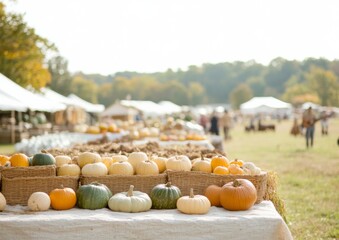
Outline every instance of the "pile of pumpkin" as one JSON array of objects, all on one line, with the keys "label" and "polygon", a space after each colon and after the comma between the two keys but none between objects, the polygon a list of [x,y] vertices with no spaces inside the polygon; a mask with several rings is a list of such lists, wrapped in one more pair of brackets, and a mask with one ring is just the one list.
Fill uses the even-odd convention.
[{"label": "pile of pumpkin", "polygon": [[261,169],[257,167],[251,162],[246,162],[236,159],[232,161],[228,160],[226,156],[217,155],[211,158],[200,157],[191,161],[186,155],[179,155],[168,158],[153,156],[149,156],[143,152],[131,152],[128,156],[119,154],[108,157],[101,157],[98,153],[87,152],[81,153],[76,159],[75,164],[70,157],[62,155],[55,157],[46,152],[42,152],[30,157],[18,152],[10,157],[0,155],[0,164],[3,166],[22,167],[48,165],[57,165],[57,176],[94,176],[117,175],[157,175],[167,170],[178,171],[197,171],[225,175],[229,174],[240,175],[257,175],[261,173]]},{"label": "pile of pumpkin", "polygon": [[[256,189],[252,183],[245,179],[239,179],[226,184],[222,187],[218,187],[214,185],[208,187],[205,192],[205,195],[194,195],[191,188],[189,196],[182,196],[179,188],[168,183],[166,184],[159,184],[154,187],[149,195],[139,191],[135,191],[132,184],[127,192],[116,193],[114,196],[108,187],[103,184],[95,183],[80,186],[76,192],[70,188],[66,188],[54,189],[48,194],[44,192],[38,192],[32,193],[28,200],[28,208],[33,211],[45,211],[51,208],[57,210],[67,210],[77,206],[80,208],[94,210],[109,207],[112,211],[134,213],[147,211],[151,209],[177,209],[181,212],[187,214],[207,214],[211,206],[221,207],[221,206],[228,210],[234,211],[241,210],[246,210],[252,207],[257,197]],[[6,200],[2,193],[0,193],[0,211],[4,211],[6,204]]]}]

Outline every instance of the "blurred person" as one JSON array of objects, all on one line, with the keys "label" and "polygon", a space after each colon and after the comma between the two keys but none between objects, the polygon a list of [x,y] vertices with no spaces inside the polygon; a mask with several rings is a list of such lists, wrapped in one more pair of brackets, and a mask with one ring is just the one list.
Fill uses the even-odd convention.
[{"label": "blurred person", "polygon": [[205,132],[207,131],[208,123],[208,118],[205,114],[201,114],[200,116],[199,123],[203,128]]},{"label": "blurred person", "polygon": [[218,125],[219,119],[217,115],[215,110],[214,112],[213,110],[212,116],[210,120],[210,131],[212,134],[219,135],[219,123]]},{"label": "blurred person", "polygon": [[300,133],[301,135],[300,127],[298,123],[298,122],[297,118],[294,118],[294,120],[292,128],[290,133],[295,136],[299,135]]},{"label": "blurred person", "polygon": [[227,110],[225,110],[223,115],[220,119],[219,123],[220,127],[223,131],[224,135],[224,138],[225,140],[229,138],[229,131],[231,127],[232,123],[232,120]]},{"label": "blurred person", "polygon": [[329,117],[325,111],[322,111],[320,116],[321,120],[320,119],[321,123],[321,131],[322,135],[328,135],[328,117]]},{"label": "blurred person", "polygon": [[302,118],[302,124],[303,128],[306,128],[306,134],[305,132],[306,142],[306,148],[313,147],[314,138],[314,134],[315,124],[318,119],[316,117],[312,109],[312,107],[309,107],[308,109],[304,111]]}]

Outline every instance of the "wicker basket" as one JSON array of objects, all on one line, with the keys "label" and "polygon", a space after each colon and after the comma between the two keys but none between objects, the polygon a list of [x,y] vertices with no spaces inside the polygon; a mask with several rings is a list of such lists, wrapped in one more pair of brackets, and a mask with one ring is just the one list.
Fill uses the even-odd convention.
[{"label": "wicker basket", "polygon": [[163,184],[167,182],[167,174],[158,174],[160,175],[152,176],[133,175],[131,176],[115,175],[111,175],[96,177],[89,177],[81,176],[81,185],[89,184],[93,182],[97,182],[105,185],[111,190],[113,194],[121,192],[125,192],[128,191],[130,185],[134,185],[134,190],[144,192],[150,195],[151,189],[158,184]]},{"label": "wicker basket", "polygon": [[47,165],[45,166],[40,166],[20,167],[13,167],[3,168],[1,172],[2,177],[10,178],[25,177],[43,177],[56,176],[56,166],[54,165]]},{"label": "wicker basket", "polygon": [[56,177],[55,175],[50,177],[26,177],[10,178],[2,177],[2,192],[5,197],[7,201],[7,204],[12,205],[20,204],[23,205],[27,205],[27,202],[31,194],[35,192],[44,192],[48,194],[55,188],[67,187],[71,188],[76,191],[79,185],[79,178],[77,177],[60,176]]},{"label": "wicker basket", "polygon": [[257,199],[256,203],[260,203],[263,199],[266,191],[267,181],[267,173],[263,172],[259,175],[221,175],[198,172],[190,171],[192,172],[176,171],[168,171],[168,181],[179,188],[183,195],[189,195],[189,189],[193,188],[195,194],[203,194],[206,188],[211,185],[223,186],[224,184],[241,178],[250,180],[253,183],[257,190]]}]

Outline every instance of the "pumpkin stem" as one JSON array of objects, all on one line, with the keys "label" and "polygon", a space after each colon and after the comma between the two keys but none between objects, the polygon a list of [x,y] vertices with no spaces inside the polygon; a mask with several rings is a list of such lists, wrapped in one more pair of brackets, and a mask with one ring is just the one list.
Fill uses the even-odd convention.
[{"label": "pumpkin stem", "polygon": [[233,187],[237,187],[241,186],[240,182],[236,179],[233,181]]},{"label": "pumpkin stem", "polygon": [[133,192],[134,186],[132,185],[130,185],[130,187],[127,193],[128,198],[129,197],[133,196]]},{"label": "pumpkin stem", "polygon": [[171,187],[171,182],[167,182],[166,185],[166,187]]},{"label": "pumpkin stem", "polygon": [[43,149],[42,148],[41,153],[46,153],[44,154],[48,153],[47,150]]},{"label": "pumpkin stem", "polygon": [[205,160],[202,152],[201,153],[201,160]]},{"label": "pumpkin stem", "polygon": [[190,188],[190,193],[189,198],[194,198],[193,188]]}]

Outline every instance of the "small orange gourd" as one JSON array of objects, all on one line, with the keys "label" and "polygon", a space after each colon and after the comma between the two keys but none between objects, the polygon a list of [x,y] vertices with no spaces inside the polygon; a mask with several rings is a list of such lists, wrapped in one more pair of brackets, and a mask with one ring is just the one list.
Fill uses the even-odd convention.
[{"label": "small orange gourd", "polygon": [[51,200],[51,205],[53,209],[58,210],[66,210],[70,209],[74,207],[77,201],[76,195],[75,191],[71,188],[69,188],[65,187],[67,188],[56,189],[52,190],[49,195],[49,196]]},{"label": "small orange gourd", "polygon": [[19,153],[15,153],[17,154],[13,154],[10,158],[9,161],[11,162],[11,166],[14,167],[27,167],[29,166],[29,162],[28,158],[25,154]]},{"label": "small orange gourd", "polygon": [[0,166],[4,166],[8,163],[10,158],[9,157],[4,155],[0,155]]},{"label": "small orange gourd", "polygon": [[216,174],[222,175],[226,175],[230,174],[229,169],[226,167],[222,166],[218,166],[214,169],[213,173]]},{"label": "small orange gourd", "polygon": [[214,171],[215,168],[219,166],[221,166],[228,167],[229,165],[229,160],[224,156],[214,156],[211,160],[212,171]]},{"label": "small orange gourd", "polygon": [[245,172],[242,168],[241,169],[239,165],[235,164],[230,164],[228,168],[228,169],[231,175],[232,174],[237,175],[241,175],[245,174]]},{"label": "small orange gourd", "polygon": [[244,162],[241,160],[236,159],[232,161],[231,160],[230,164],[236,164],[241,167],[244,165]]},{"label": "small orange gourd", "polygon": [[220,187],[216,185],[210,185],[205,189],[205,193],[204,194],[209,200],[212,206],[220,207],[221,206],[220,201],[220,199],[221,187]]}]

